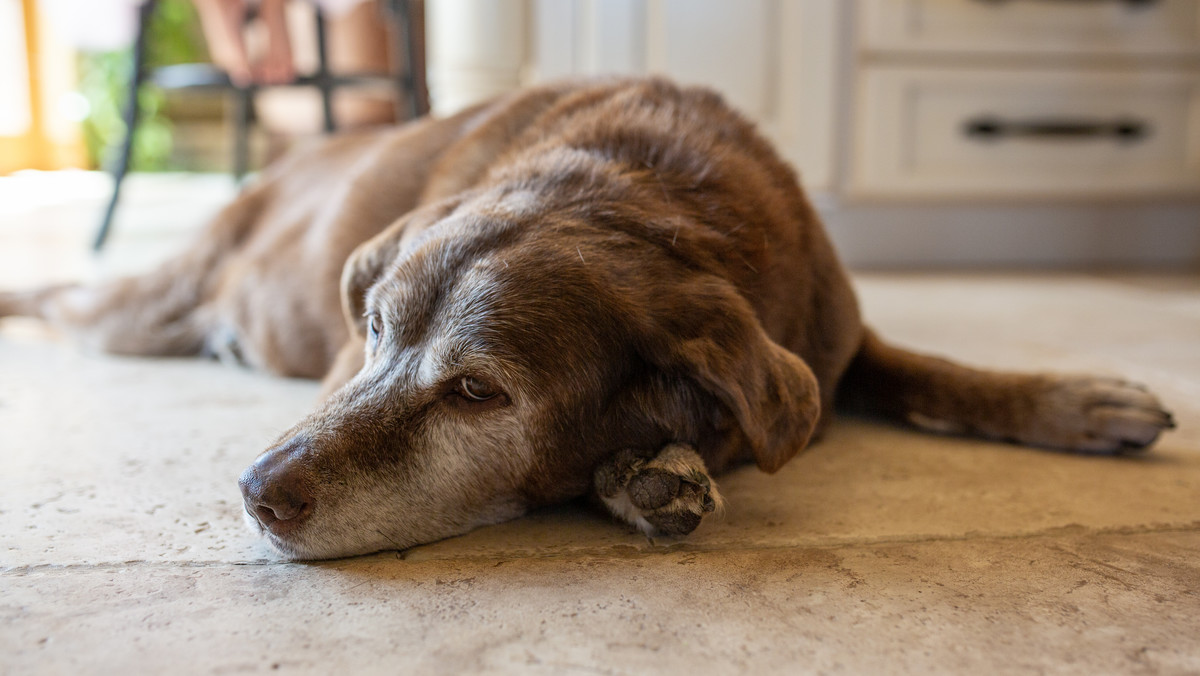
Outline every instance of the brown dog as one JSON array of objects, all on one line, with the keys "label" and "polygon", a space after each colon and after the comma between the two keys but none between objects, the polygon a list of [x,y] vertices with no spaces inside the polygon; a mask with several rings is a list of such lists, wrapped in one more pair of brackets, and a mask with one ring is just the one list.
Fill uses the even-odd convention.
[{"label": "brown dog", "polygon": [[829,424],[835,401],[930,429],[1079,451],[1107,453],[1144,448],[1173,423],[1156,398],[1136,385],[1108,379],[982,372],[889,347],[862,326],[850,284],[793,173],[747,123],[710,90],[680,88],[660,80],[609,80],[537,88],[502,98],[443,120],[424,120],[395,130],[330,139],[281,161],[218,216],[191,250],[151,274],[92,288],[63,288],[0,296],[0,314],[37,314],[107,351],[151,355],[214,354],[284,375],[326,378],[327,400],[255,461],[240,479],[248,516],[278,549],[297,558],[330,557],[420,544],[514,517],[530,508],[593,493],[615,514],[649,532],[687,534],[721,501],[710,475],[747,459],[773,473]]}]

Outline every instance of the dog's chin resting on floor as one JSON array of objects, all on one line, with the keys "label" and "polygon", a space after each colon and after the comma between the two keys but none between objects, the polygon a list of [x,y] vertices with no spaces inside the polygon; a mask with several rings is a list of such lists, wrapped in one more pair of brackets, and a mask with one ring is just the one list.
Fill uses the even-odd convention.
[{"label": "dog's chin resting on floor", "polygon": [[239,479],[248,521],[288,557],[323,558],[410,547],[516,517],[531,508],[590,495],[617,518],[652,534],[684,536],[723,505],[714,475],[744,461],[773,473],[821,434],[837,405],[926,429],[1090,453],[1144,450],[1173,422],[1154,396],[1138,385],[1110,378],[987,372],[891,347],[863,326],[849,281],[793,172],[747,122],[712,92],[655,79],[611,79],[549,85],[508,95],[444,119],[424,119],[398,128],[332,137],[292,153],[270,168],[215,218],[187,251],[148,274],[88,287],[64,287],[0,294],[0,315],[37,315],[90,345],[118,354],[213,355],[282,375],[324,378],[323,402],[258,458]]}]

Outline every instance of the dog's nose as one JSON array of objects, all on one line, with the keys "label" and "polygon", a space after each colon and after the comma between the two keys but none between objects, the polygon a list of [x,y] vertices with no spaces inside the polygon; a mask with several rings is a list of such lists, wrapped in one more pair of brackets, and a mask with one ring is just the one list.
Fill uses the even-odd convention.
[{"label": "dog's nose", "polygon": [[304,479],[302,466],[292,459],[304,452],[303,443],[294,440],[267,451],[242,473],[239,482],[247,511],[256,517],[263,526],[276,532],[298,526],[312,510],[313,499]]}]

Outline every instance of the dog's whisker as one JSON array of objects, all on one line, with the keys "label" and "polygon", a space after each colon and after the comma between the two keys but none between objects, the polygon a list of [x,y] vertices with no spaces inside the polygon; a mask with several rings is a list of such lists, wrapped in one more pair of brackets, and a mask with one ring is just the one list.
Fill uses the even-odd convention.
[{"label": "dog's whisker", "polygon": [[395,549],[398,553],[402,553],[404,549],[396,540],[385,533],[381,529],[376,529],[376,533],[392,544]]}]

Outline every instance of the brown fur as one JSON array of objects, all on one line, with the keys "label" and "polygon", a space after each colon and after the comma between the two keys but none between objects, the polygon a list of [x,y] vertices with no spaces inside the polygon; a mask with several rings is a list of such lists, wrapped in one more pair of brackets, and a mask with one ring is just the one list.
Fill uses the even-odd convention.
[{"label": "brown fur", "polygon": [[[1148,446],[1171,421],[1153,397],[1128,384],[1093,379],[985,373],[889,347],[863,328],[849,282],[793,172],[747,122],[709,90],[680,88],[661,80],[610,80],[547,86],[508,96],[447,119],[421,121],[399,129],[330,139],[286,158],[222,212],[189,252],[148,275],[92,288],[0,295],[0,314],[38,314],[114,353],[228,355],[277,374],[324,378],[328,398],[242,476],[248,514],[278,548],[300,557],[333,556],[430,541],[587,493],[603,476],[605,504],[629,521],[686,533],[719,499],[711,474],[746,460],[775,472],[829,423],[836,395],[854,406],[941,431],[968,432],[1044,446],[1108,452]],[[496,391],[488,401],[472,401],[467,385]]]}]

